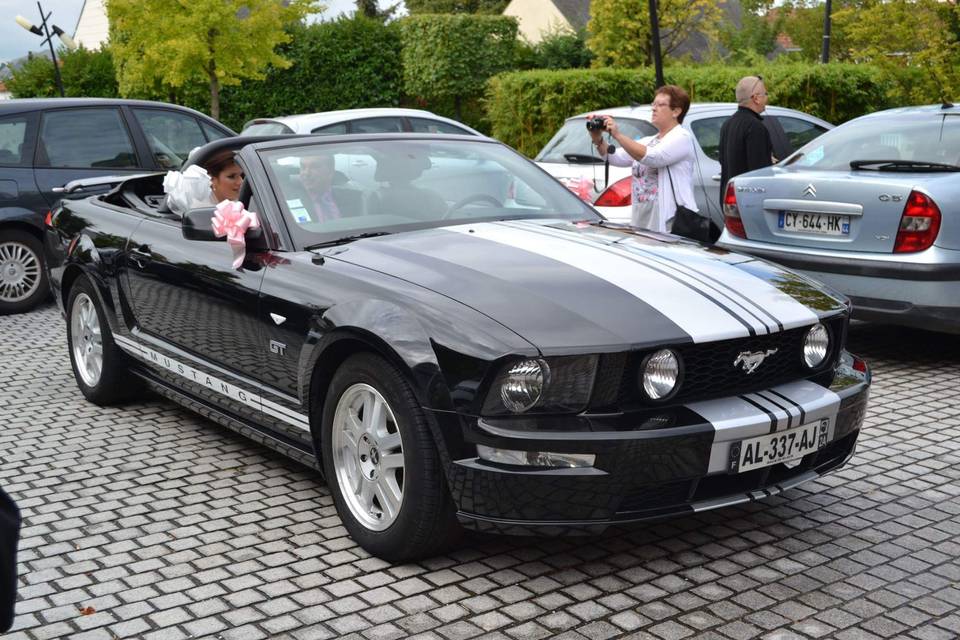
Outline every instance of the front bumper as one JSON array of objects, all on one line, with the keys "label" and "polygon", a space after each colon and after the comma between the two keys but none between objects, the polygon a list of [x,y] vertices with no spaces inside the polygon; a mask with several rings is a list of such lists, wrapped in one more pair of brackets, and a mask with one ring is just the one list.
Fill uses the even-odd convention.
[{"label": "front bumper", "polygon": [[[462,429],[464,448],[477,444],[522,451],[544,451],[596,454],[592,468],[541,469],[491,463],[473,456],[449,462],[448,479],[461,523],[468,528],[511,534],[595,534],[613,525],[697,512],[754,500],[773,495],[841,467],[853,453],[864,416],[871,375],[864,365],[854,369],[855,357],[844,353],[830,389],[808,381],[792,382],[767,391],[689,404],[666,411],[672,421],[668,427],[657,427],[668,420],[666,414],[639,424],[637,415],[582,416],[574,421],[548,417],[522,420],[476,420]],[[739,473],[729,472],[731,447],[748,438],[781,431],[820,420],[828,420],[827,437],[818,450],[798,460]]]}]

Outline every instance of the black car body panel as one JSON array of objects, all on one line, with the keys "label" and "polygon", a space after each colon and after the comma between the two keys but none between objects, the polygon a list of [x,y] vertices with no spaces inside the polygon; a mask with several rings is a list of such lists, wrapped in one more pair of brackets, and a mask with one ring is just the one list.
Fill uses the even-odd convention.
[{"label": "black car body panel", "polygon": [[[115,342],[130,356],[136,373],[165,395],[300,460],[316,463],[322,400],[339,363],[360,349],[376,352],[403,372],[428,420],[461,521],[469,526],[511,532],[595,531],[609,525],[711,508],[771,495],[841,466],[854,451],[871,380],[866,365],[843,350],[849,311],[847,300],[788,270],[763,261],[682,240],[592,220],[508,219],[457,222],[307,250],[291,235],[274,181],[258,154],[278,143],[251,143],[238,154],[248,178],[247,206],[259,210],[264,228],[261,244],[250,243],[242,268],[234,270],[226,243],[185,241],[177,217],[149,207],[134,208],[124,193],[158,190],[161,176],[133,179],[105,196],[63,203],[48,234],[51,282],[62,307],[74,280],[83,275],[96,282]],[[486,410],[498,372],[517,359],[583,357],[597,358],[590,400],[579,409],[507,415]],[[799,460],[737,473],[735,459],[743,441],[812,424],[820,439],[817,450]],[[662,403],[645,398],[637,383],[647,356],[668,347],[684,357],[691,388]],[[568,452],[595,456],[595,463],[585,468],[525,468],[480,458],[477,446],[519,451]],[[824,365],[803,369],[803,335],[820,322],[832,338]],[[766,353],[765,373],[756,376],[734,361],[748,353]],[[339,144],[342,138],[329,138],[285,144]],[[498,144],[473,138],[470,145]]]}]

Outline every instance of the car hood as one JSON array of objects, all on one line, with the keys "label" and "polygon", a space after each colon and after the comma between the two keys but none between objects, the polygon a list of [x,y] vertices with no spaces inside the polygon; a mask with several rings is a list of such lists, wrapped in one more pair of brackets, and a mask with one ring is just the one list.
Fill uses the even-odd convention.
[{"label": "car hood", "polygon": [[815,323],[818,318],[844,310],[846,302],[803,276],[758,259],[692,243],[673,236],[557,220],[527,220],[472,223],[361,240],[327,254],[331,257],[411,282],[457,301],[497,321],[534,344],[545,354],[623,350],[668,343],[704,342],[760,335]]}]

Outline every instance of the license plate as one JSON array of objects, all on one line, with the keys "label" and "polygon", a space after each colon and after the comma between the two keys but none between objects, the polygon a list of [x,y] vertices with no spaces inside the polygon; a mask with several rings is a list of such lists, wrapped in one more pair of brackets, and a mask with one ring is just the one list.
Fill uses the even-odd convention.
[{"label": "license plate", "polygon": [[730,470],[735,473],[743,472],[801,458],[826,444],[829,420],[823,419],[788,430],[744,440],[731,446],[730,457]]},{"label": "license plate", "polygon": [[826,235],[849,235],[850,229],[850,216],[833,214],[789,211],[780,211],[779,216],[778,227],[783,231],[808,233]]}]

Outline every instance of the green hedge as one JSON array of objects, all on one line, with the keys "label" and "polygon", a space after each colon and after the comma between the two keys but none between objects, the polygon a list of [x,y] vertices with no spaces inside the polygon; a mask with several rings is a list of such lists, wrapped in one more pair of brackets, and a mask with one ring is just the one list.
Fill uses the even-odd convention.
[{"label": "green hedge", "polygon": [[384,24],[380,21],[359,16],[292,28],[293,41],[281,48],[281,54],[294,64],[288,69],[271,69],[264,81],[248,81],[239,86],[223,88],[221,99],[221,121],[238,131],[251,118],[363,107],[387,107],[400,105],[402,95],[402,76],[400,34],[396,24]]},{"label": "green hedge", "polygon": [[[492,135],[531,157],[535,155],[568,117],[580,113],[634,103],[647,104],[653,99],[654,73],[651,68],[508,72],[491,78],[487,86],[485,102]],[[772,105],[794,108],[815,115],[833,123],[839,123],[869,112],[908,102],[911,80],[910,71],[893,75],[873,66],[844,64],[813,65],[796,63],[744,68],[719,65],[673,66],[665,69],[665,81],[687,89],[695,102],[734,102],[734,86],[744,75],[761,74],[766,81]]]}]

